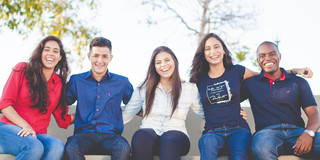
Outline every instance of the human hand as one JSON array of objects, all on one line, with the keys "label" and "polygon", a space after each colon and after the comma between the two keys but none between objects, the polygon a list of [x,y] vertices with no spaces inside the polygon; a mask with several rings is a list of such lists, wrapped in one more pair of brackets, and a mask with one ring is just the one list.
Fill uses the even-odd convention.
[{"label": "human hand", "polygon": [[313,73],[311,69],[307,67],[303,68],[299,68],[295,69],[294,73],[295,71],[295,73],[300,75],[301,76],[305,78],[311,78],[313,75]]},{"label": "human hand", "polygon": [[299,137],[296,142],[294,146],[293,145],[294,153],[294,154],[299,155],[301,155],[309,153],[311,150],[312,149],[313,137],[311,137],[308,133],[304,132],[299,136]]},{"label": "human hand", "polygon": [[17,135],[19,135],[21,137],[25,137],[31,134],[33,138],[34,136],[36,139],[36,133],[31,126],[27,126],[25,127],[24,127],[19,131]]},{"label": "human hand", "polygon": [[247,115],[245,111],[245,109],[241,108],[240,112],[240,116],[241,115],[243,119],[247,121],[248,120]]}]

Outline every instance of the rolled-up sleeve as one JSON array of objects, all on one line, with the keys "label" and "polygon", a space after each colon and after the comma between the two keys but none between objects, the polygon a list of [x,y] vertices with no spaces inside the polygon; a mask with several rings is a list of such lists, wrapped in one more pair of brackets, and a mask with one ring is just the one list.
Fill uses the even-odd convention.
[{"label": "rolled-up sleeve", "polygon": [[71,122],[71,117],[68,113],[67,115],[68,111],[68,107],[66,107],[66,113],[64,117],[64,119],[62,119],[61,112],[62,114],[62,109],[60,105],[53,113],[54,116],[57,123],[60,128],[62,128],[67,129]]},{"label": "rolled-up sleeve", "polygon": [[0,110],[9,106],[14,106],[16,103],[19,92],[19,89],[23,80],[24,74],[26,72],[22,71],[18,71],[26,67],[26,63],[23,63],[23,62],[16,65],[10,75],[3,89],[2,96],[0,102]]}]

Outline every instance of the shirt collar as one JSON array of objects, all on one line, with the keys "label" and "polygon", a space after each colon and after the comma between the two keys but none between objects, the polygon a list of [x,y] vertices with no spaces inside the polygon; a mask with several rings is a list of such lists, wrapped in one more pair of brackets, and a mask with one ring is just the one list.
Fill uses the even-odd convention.
[{"label": "shirt collar", "polygon": [[290,75],[287,73],[285,69],[281,68],[280,69],[282,73],[281,77],[275,80],[272,79],[266,75],[265,74],[262,69],[261,73],[260,71],[259,79],[262,79],[260,80],[264,79],[268,79],[268,80],[273,82],[274,81],[283,81],[287,79],[290,79]]},{"label": "shirt collar", "polygon": [[[109,80],[111,77],[109,70],[107,70],[107,72],[102,79],[103,80]],[[85,75],[86,79],[90,78],[94,79],[92,75],[92,70],[88,71]]]},{"label": "shirt collar", "polygon": [[51,82],[54,84],[56,84],[58,81],[60,77],[59,77],[54,71],[51,77],[48,81],[48,83]]},{"label": "shirt collar", "polygon": [[[157,86],[157,88],[158,88],[164,92],[163,89],[163,88],[160,82],[159,82]],[[167,92],[169,93],[173,90],[171,89]]]}]

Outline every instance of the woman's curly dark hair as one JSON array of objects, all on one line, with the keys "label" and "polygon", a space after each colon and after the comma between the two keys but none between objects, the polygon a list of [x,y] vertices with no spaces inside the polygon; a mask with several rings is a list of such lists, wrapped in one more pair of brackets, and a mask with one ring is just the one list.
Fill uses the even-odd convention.
[{"label": "woman's curly dark hair", "polygon": [[47,36],[40,42],[34,51],[30,58],[26,68],[25,69],[25,75],[27,80],[28,80],[27,84],[29,87],[29,92],[31,96],[31,100],[35,103],[31,108],[39,108],[39,113],[47,113],[47,103],[50,102],[48,95],[48,90],[47,81],[43,73],[43,68],[44,66],[41,58],[46,42],[50,41],[54,41],[58,43],[60,50],[61,59],[54,68],[54,72],[56,72],[60,78],[62,85],[60,98],[58,103],[56,107],[57,109],[61,104],[62,111],[61,115],[63,119],[67,109],[66,98],[66,82],[68,75],[69,71],[68,62],[67,64],[66,54],[63,48],[63,44],[59,38],[54,36]]}]

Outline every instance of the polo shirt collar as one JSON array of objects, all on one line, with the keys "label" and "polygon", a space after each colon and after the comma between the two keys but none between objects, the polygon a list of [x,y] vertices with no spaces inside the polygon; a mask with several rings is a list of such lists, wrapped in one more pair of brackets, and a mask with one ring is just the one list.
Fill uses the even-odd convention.
[{"label": "polo shirt collar", "polygon": [[[102,79],[103,80],[109,80],[111,77],[109,70],[107,70],[107,72]],[[85,75],[86,79],[90,78],[94,79],[92,75],[92,70],[88,71]]]},{"label": "polo shirt collar", "polygon": [[[281,68],[280,69],[282,73],[281,77],[273,81],[282,81],[288,79],[290,79],[290,74],[288,73],[287,72],[285,69]],[[271,80],[269,79],[273,80],[264,74],[266,73],[263,72],[263,69],[260,73],[259,78],[261,80],[266,79]]]}]

